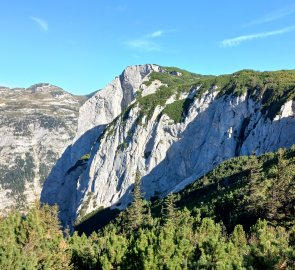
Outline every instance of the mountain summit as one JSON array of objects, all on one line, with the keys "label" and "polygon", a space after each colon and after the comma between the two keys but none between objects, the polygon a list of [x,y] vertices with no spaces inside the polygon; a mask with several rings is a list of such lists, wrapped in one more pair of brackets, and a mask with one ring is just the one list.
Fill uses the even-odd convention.
[{"label": "mountain summit", "polygon": [[295,143],[294,101],[295,71],[258,72],[250,70],[243,70],[229,75],[215,76],[205,76],[188,72],[179,68],[163,67],[156,65],[129,66],[123,73],[103,89],[90,98],[80,109],[77,132],[73,143],[61,157],[51,172],[44,185],[41,200],[50,204],[58,203],[63,224],[72,226],[76,220],[101,207],[115,207],[123,209],[129,204],[136,172],[142,176],[143,192],[147,198],[163,196],[171,192],[179,191],[196,179],[204,175],[225,160],[235,156],[263,153],[276,150],[280,147],[289,147]]}]

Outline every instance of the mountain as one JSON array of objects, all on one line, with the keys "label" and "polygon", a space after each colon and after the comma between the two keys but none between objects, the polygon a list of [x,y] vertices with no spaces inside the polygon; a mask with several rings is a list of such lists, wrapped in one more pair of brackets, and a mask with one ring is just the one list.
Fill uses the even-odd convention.
[{"label": "mountain", "polygon": [[80,106],[85,102],[86,97],[74,96],[66,92],[60,88],[49,84],[36,84],[26,89],[22,88],[8,89],[10,88],[0,87],[0,134],[1,138],[0,143],[0,210],[3,211],[8,208],[15,207],[19,209],[25,208],[34,201],[39,198],[43,184],[56,161],[72,141],[75,135],[77,126],[78,113]]},{"label": "mountain", "polygon": [[50,204],[58,203],[60,210],[60,214],[63,224],[72,226],[76,221],[99,208],[108,207],[124,209],[130,202],[136,171],[142,176],[142,188],[146,198],[159,197],[182,190],[186,186],[210,171],[222,162],[232,157],[253,154],[259,155],[283,147],[289,147],[295,143],[295,102],[295,71],[258,72],[250,70],[243,70],[229,75],[215,76],[206,76],[195,74],[176,68],[161,67],[156,65],[130,66],[108,86],[94,95],[81,107],[78,123],[78,129],[74,142],[60,158],[47,179],[41,194],[41,200]]}]

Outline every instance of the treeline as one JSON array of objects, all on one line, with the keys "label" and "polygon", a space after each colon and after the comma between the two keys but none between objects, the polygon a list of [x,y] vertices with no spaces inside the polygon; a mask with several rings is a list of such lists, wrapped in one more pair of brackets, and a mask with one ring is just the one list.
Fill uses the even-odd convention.
[{"label": "treeline", "polygon": [[[60,229],[57,208],[37,204],[25,217],[15,211],[0,220],[0,269],[171,269],[295,269],[295,210],[293,201],[295,197],[294,159],[295,148],[288,151],[280,150],[275,154],[268,154],[261,157],[252,157],[232,160],[220,166],[197,183],[192,185],[180,194],[170,195],[166,198],[153,204],[142,199],[140,188],[140,176],[137,172],[133,195],[133,202],[117,219],[88,237],[84,233],[80,236],[75,232],[72,236]],[[245,217],[252,217],[249,222]]]},{"label": "treeline", "polygon": [[[201,209],[202,217],[211,217],[225,225],[228,231],[232,231],[237,224],[242,224],[247,231],[255,224],[258,219],[266,219],[270,225],[289,228],[295,225],[295,145],[288,150],[280,149],[274,153],[270,152],[260,156],[241,156],[224,162],[215,169],[177,194],[176,199],[177,206],[181,208],[186,207],[191,210],[195,208]],[[157,202],[154,207],[161,208],[161,202]]]},{"label": "treeline", "polygon": [[[117,224],[110,224],[104,229],[87,237],[85,235],[79,236],[75,233],[71,236],[63,234],[58,223],[57,209],[46,206],[42,207],[38,206],[31,210],[25,218],[18,213],[14,212],[0,222],[0,269],[125,269],[295,269],[295,225],[288,230],[280,226],[275,227],[271,226],[264,220],[259,220],[251,229],[249,233],[245,233],[241,225],[237,225],[231,234],[227,234],[226,229],[222,223],[216,223],[212,218],[201,218],[199,211],[176,210],[173,201],[173,195],[166,198],[162,218],[152,218],[144,201],[135,201],[121,217]],[[117,226],[120,222],[124,226]]]}]

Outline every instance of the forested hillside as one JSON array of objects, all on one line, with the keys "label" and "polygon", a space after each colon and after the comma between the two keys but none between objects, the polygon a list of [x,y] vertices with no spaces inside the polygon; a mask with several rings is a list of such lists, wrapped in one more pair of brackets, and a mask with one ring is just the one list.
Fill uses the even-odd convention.
[{"label": "forested hillside", "polygon": [[260,156],[240,157],[227,161],[180,193],[171,195],[162,200],[157,200],[152,203],[144,201],[140,189],[140,176],[137,172],[136,177],[132,204],[112,222],[88,237],[84,234],[79,237],[76,231],[72,236],[60,230],[57,214],[57,209],[38,205],[24,217],[17,212],[13,212],[0,220],[0,269],[7,269],[205,269],[295,269],[295,217],[294,213],[295,191],[295,148],[288,150],[280,150],[276,153],[270,153]]}]

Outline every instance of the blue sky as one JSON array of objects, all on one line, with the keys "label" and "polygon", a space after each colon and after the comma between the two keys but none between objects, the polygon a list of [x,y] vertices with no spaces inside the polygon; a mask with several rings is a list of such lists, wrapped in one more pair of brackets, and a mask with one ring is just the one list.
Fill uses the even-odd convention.
[{"label": "blue sky", "polygon": [[38,82],[47,82],[57,85],[70,92],[77,94],[87,94],[103,87],[122,71],[127,66],[136,64],[153,63],[169,66],[177,66],[200,74],[224,74],[247,68],[261,70],[295,69],[295,0],[250,0],[246,1],[238,0],[209,0],[205,1],[189,0],[175,1],[93,0],[0,0],[0,85],[12,87],[27,87]]}]

